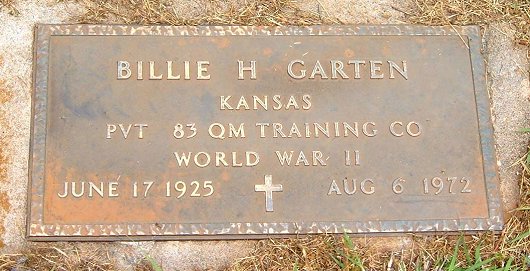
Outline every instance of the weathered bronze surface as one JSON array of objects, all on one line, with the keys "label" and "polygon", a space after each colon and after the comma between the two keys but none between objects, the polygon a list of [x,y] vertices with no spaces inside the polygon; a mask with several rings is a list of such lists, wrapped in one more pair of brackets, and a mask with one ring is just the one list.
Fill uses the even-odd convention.
[{"label": "weathered bronze surface", "polygon": [[40,25],[36,28],[34,85],[29,197],[28,236],[31,240],[198,239],[258,238],[274,235],[317,233],[392,233],[503,229],[489,106],[478,27],[457,28],[404,26],[255,27],[213,27]]}]

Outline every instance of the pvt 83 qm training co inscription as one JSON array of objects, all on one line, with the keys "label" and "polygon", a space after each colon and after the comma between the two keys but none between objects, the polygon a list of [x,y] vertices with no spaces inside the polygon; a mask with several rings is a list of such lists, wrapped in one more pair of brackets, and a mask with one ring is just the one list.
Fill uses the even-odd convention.
[{"label": "pvt 83 qm training co inscription", "polygon": [[[328,121],[324,122],[287,123],[265,122],[249,123],[226,123],[216,122],[209,124],[207,129],[202,129],[213,139],[244,139],[248,134],[257,135],[261,138],[315,138],[360,137],[358,136],[375,137],[378,131],[374,121],[358,122],[349,122]],[[243,95],[236,97],[229,95],[216,96],[217,105],[211,104],[221,110],[247,111],[245,110],[284,111],[311,110],[312,104],[310,94],[287,95],[276,94],[272,95]],[[198,151],[196,152],[174,152],[175,159],[179,167],[195,166],[201,168],[210,166],[221,167],[254,167],[260,163],[260,153],[249,150],[239,153],[235,151]],[[298,59],[288,62],[287,73],[293,79],[339,79],[351,79],[343,70],[350,68],[339,60],[322,61],[330,66],[325,69],[317,59],[308,74],[303,60]],[[274,150],[279,166],[326,166],[330,156],[319,150],[311,150],[305,153],[301,150]],[[91,181],[78,183],[66,181],[63,192],[59,197],[84,197],[86,189],[90,198],[95,193],[104,198],[106,185],[102,181],[95,184]],[[121,138],[126,139],[131,132],[139,139],[143,139],[145,130],[150,126],[146,123],[107,124],[106,139]],[[361,69],[369,62],[369,79],[384,79],[385,74],[382,60],[348,60],[347,65],[352,64],[353,79],[361,79]],[[148,61],[148,80],[181,80],[181,73],[174,74],[175,67],[172,59],[163,62],[164,74],[154,61]],[[421,125],[413,120],[404,125],[402,121],[394,121],[389,124],[388,130],[393,136],[400,137],[406,135],[417,138],[421,133]],[[345,177],[342,184],[346,194],[353,195],[358,187],[363,194],[373,194],[375,190],[373,180],[369,178],[362,180],[357,185],[357,180]],[[180,181],[174,184],[166,182],[166,196],[170,198],[172,193],[178,192],[177,198],[181,198],[189,192],[191,197],[200,197],[200,182],[194,181],[192,191],[188,191],[186,182]],[[176,123],[173,130],[174,139],[192,139],[197,135],[198,129],[195,122]],[[237,60],[237,80],[245,80],[245,72],[249,73],[248,79],[257,81],[257,60],[248,60],[248,66],[241,60]],[[395,73],[399,73],[403,79],[408,80],[407,64],[405,60],[401,60],[401,66],[388,59],[385,63],[390,79],[395,79]],[[210,80],[211,76],[208,72],[209,60],[198,60],[192,64],[196,69],[195,80]],[[131,79],[132,74],[130,61],[118,60],[117,65],[117,80]],[[358,150],[344,150],[344,162],[345,166],[360,165],[360,154]],[[266,188],[262,188],[267,194],[266,201],[267,211],[273,212],[272,197],[267,189],[282,191],[281,185],[274,186],[270,184],[271,175],[266,175]],[[133,69],[137,80],[143,80],[144,76],[143,71],[144,61],[139,60]],[[190,80],[190,61],[185,59],[182,63],[183,80]],[[119,181],[109,182],[108,197],[120,196],[116,192]],[[342,193],[335,180],[332,180],[328,194],[342,195]],[[201,185],[208,190],[205,198],[214,194],[213,181],[205,181]],[[469,180],[464,177],[459,181],[464,184],[461,193],[470,193]],[[439,189],[436,194],[443,190],[443,182],[435,177],[430,183]],[[394,192],[400,194],[403,180],[395,180]],[[146,181],[144,196],[147,197],[154,181]],[[133,196],[138,197],[138,182],[133,183]],[[457,178],[451,177],[450,194]],[[424,180],[426,194],[430,187],[428,180]],[[327,75],[326,70],[330,70],[331,78]]]},{"label": "pvt 83 qm training co inscription", "polygon": [[39,26],[36,31],[36,61],[30,198],[28,236],[37,239],[76,239],[157,238],[161,239],[242,238],[266,236],[271,234],[494,230],[502,228],[487,97],[483,85],[483,64],[478,51],[479,37],[475,28],[462,28],[459,34],[444,28],[392,27],[324,27],[312,28],[198,27]]}]

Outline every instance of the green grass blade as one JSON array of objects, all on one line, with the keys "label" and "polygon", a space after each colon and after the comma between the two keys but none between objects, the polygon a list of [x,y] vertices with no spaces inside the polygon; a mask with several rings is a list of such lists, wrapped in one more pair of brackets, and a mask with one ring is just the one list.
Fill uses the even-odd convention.
[{"label": "green grass blade", "polygon": [[163,269],[161,267],[152,257],[148,256],[146,258],[149,262],[151,266],[154,271],[163,271]]},{"label": "green grass blade", "polygon": [[404,262],[400,262],[398,266],[399,266],[398,271],[405,271],[407,270],[406,265]]},{"label": "green grass blade", "polygon": [[345,268],[344,267],[344,264],[336,257],[330,254],[329,255],[333,260],[340,268],[341,269]]},{"label": "green grass blade", "polygon": [[423,261],[422,261],[420,256],[418,256],[416,260],[415,267],[415,271],[423,271]]},{"label": "green grass blade", "polygon": [[514,209],[513,209],[509,212],[522,211],[526,211],[530,210],[530,206],[524,205],[526,206],[522,206],[518,208]]},{"label": "green grass blade", "polygon": [[350,260],[355,264],[353,265],[361,269],[361,271],[365,271],[365,269],[359,256],[355,256],[355,258],[353,259],[350,258]]},{"label": "green grass blade", "polygon": [[469,249],[465,241],[464,241],[462,245],[463,248],[466,261],[467,266],[468,265],[472,264],[471,254]]},{"label": "green grass blade", "polygon": [[299,271],[298,265],[297,262],[296,262],[293,267],[293,271]]},{"label": "green grass blade", "polygon": [[468,271],[472,271],[476,270],[480,268],[484,269],[483,266],[497,259],[496,257],[492,257],[492,258],[487,259],[474,264],[474,265],[464,270]]},{"label": "green grass blade", "polygon": [[503,270],[506,271],[511,271],[511,266],[513,261],[513,257],[510,257],[505,266]]},{"label": "green grass blade", "polygon": [[481,256],[481,243],[482,245],[481,241],[477,246],[475,250],[475,264],[480,262],[482,261]]},{"label": "green grass blade", "polygon": [[451,258],[447,271],[455,271],[458,257],[459,248],[464,237],[460,236],[455,246],[454,252]]},{"label": "green grass blade", "polygon": [[530,230],[525,232],[524,232],[518,235],[518,236],[508,242],[511,244],[518,242],[530,236]]},{"label": "green grass blade", "polygon": [[344,236],[343,239],[345,244],[346,244],[348,248],[353,250],[354,248],[353,242],[350,237],[350,236],[345,233],[344,232]]}]

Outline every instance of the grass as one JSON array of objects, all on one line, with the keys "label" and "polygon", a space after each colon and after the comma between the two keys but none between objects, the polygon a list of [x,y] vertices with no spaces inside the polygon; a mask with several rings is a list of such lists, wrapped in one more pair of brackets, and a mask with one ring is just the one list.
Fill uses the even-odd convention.
[{"label": "grass", "polygon": [[0,270],[35,270],[39,271],[58,270],[114,270],[115,264],[104,249],[98,248],[88,251],[82,250],[75,244],[58,243],[54,244],[43,245],[39,244],[27,249],[19,254],[8,254],[0,255]]},{"label": "grass", "polygon": [[107,1],[99,0],[78,0],[79,4],[85,9],[85,13],[73,19],[80,23],[104,23],[139,24],[194,25],[264,25],[268,26],[291,25],[313,25],[327,23],[337,23],[336,20],[329,19],[318,13],[303,10],[297,7],[294,1],[288,0],[255,0],[239,2],[235,1],[201,1],[195,2],[198,6],[193,14],[188,11],[179,11],[179,7],[176,2],[160,0],[113,0]]},{"label": "grass", "polygon": [[[518,208],[512,211],[504,229],[500,236],[488,232],[469,236],[441,236],[411,235],[400,239],[376,238],[352,238],[346,235],[342,236],[320,235],[289,239],[276,239],[259,241],[250,255],[235,262],[227,270],[427,270],[530,270],[530,151],[513,165],[523,168],[520,183],[520,203]],[[154,0],[76,0],[78,4],[84,8],[85,12],[71,20],[81,23],[161,24],[180,25],[302,25],[335,24],[341,22],[330,17],[321,9],[315,12],[300,9],[294,1],[286,0],[209,1],[202,0],[192,14],[180,11],[176,1]],[[519,45],[530,47],[530,0],[408,0],[407,9],[400,9],[410,23],[429,25],[466,25],[473,24],[486,25],[497,22],[510,23],[515,31],[515,40]],[[115,256],[100,249],[82,250],[77,243],[35,244],[19,254],[0,254],[0,270],[117,270]],[[159,271],[164,269],[151,257],[146,256],[137,263],[136,270],[150,270]],[[14,0],[0,0],[0,12],[5,11],[14,16],[19,15]],[[392,241],[392,245],[385,244]]]},{"label": "grass", "polygon": [[0,0],[0,11],[6,10],[10,15],[17,16],[19,15],[19,11],[16,9],[15,4],[15,0]]},{"label": "grass", "polygon": [[[60,242],[62,243],[38,243],[31,245],[22,252],[15,254],[0,254],[0,270],[23,271],[48,271],[52,270],[61,271],[71,270],[102,271],[116,271],[121,270],[115,259],[119,257],[124,257],[124,255],[116,255],[110,250],[99,244],[85,244]],[[142,259],[134,259],[134,257],[129,257],[128,261],[133,261],[134,268],[133,271],[163,271],[162,267],[156,262],[153,257],[147,255]]]},{"label": "grass", "polygon": [[344,233],[343,240],[343,244],[342,248],[339,246],[332,246],[335,255],[330,254],[330,256],[337,265],[341,270],[349,270],[351,269],[356,270],[365,271],[363,260],[356,251],[357,250],[350,236]]},{"label": "grass", "polygon": [[473,24],[486,25],[496,22],[506,22],[511,24],[515,30],[515,34],[516,42],[525,46],[530,46],[530,0],[410,0],[413,1],[411,10],[407,17],[410,22],[427,25],[469,25]]},{"label": "grass", "polygon": [[276,240],[270,240],[260,241],[251,255],[260,255],[244,258],[235,263],[229,270],[284,270],[291,264],[296,262],[298,270],[455,270],[530,270],[530,194],[530,178],[529,164],[525,161],[530,160],[530,151],[516,163],[524,167],[524,174],[521,180],[521,200],[520,207],[512,211],[512,216],[506,224],[505,230],[499,235],[491,233],[485,233],[469,236],[449,236],[445,235],[437,236],[411,235],[404,239],[412,242],[407,247],[397,251],[382,249],[372,243],[376,238],[357,238],[353,239],[346,235],[341,237],[333,236],[311,236],[303,238],[280,241]]},{"label": "grass", "polygon": [[[142,24],[195,25],[302,25],[335,24],[341,23],[338,19],[332,18],[320,8],[315,12],[300,9],[295,1],[287,0],[214,1],[206,0],[195,2],[197,6],[194,13],[179,12],[177,2],[162,0],[76,0],[86,10],[83,14],[73,19],[80,23],[105,23]],[[397,9],[405,14],[406,19],[411,23],[426,25],[467,25],[476,24],[484,26],[496,22],[506,22],[511,24],[515,31],[516,42],[524,46],[530,47],[530,0],[407,0],[404,5],[410,7],[406,10]],[[9,3],[14,0],[0,0]]]}]

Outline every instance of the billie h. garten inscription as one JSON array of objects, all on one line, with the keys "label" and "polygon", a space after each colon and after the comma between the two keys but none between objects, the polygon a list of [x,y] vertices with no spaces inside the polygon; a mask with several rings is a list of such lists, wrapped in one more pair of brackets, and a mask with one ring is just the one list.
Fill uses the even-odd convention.
[{"label": "billie h. garten inscription", "polygon": [[36,29],[35,56],[35,77],[30,174],[28,236],[33,240],[258,238],[272,235],[317,233],[388,233],[502,229],[502,223],[489,108],[478,29],[474,27],[456,28],[400,26],[282,27],[214,27],[39,25]]}]

